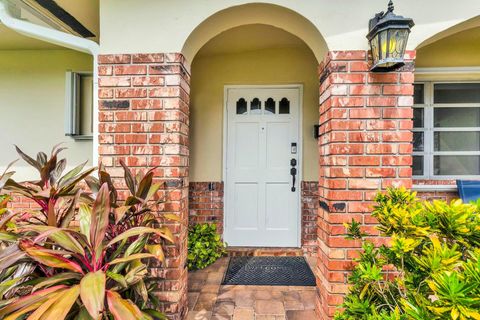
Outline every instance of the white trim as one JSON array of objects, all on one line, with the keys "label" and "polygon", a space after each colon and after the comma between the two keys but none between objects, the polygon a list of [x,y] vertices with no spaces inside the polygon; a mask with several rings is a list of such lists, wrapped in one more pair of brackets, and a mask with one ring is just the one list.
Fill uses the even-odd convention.
[{"label": "white trim", "polygon": [[447,67],[425,68],[416,68],[414,72],[415,74],[420,75],[425,75],[446,74],[473,74],[478,73],[480,76],[480,67],[474,66],[470,66],[472,67]]},{"label": "white trim", "polygon": [[[297,153],[299,156],[298,165],[298,192],[299,190],[298,203],[297,236],[297,248],[301,248],[302,244],[302,193],[303,169],[303,159],[304,161],[303,152],[303,84],[294,84],[280,85],[224,85],[223,133],[223,164],[222,176],[224,189],[226,189],[227,181],[227,163],[228,119],[228,89],[251,89],[255,88],[266,89],[270,88],[275,89],[297,89],[299,92],[299,110],[298,119],[299,141],[297,147]],[[223,230],[226,231],[226,217],[227,199],[225,190],[224,191],[223,200],[224,204],[223,206],[224,210],[223,219],[224,226]]]},{"label": "white trim", "polygon": [[0,0],[0,22],[10,29],[28,37],[54,44],[77,51],[83,52],[93,56],[93,115],[93,164],[97,166],[99,158],[98,149],[99,144],[98,137],[98,128],[99,124],[98,115],[99,111],[98,106],[98,62],[99,46],[96,42],[63,32],[31,23],[14,17],[8,10],[8,4],[6,0]]},{"label": "white trim", "polygon": [[455,185],[413,185],[412,188],[413,191],[419,191],[423,192],[434,191],[457,192],[457,186]]}]

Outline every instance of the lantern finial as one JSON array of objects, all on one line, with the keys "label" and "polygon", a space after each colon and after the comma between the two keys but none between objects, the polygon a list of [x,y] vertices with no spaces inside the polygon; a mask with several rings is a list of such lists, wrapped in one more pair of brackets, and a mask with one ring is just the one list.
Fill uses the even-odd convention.
[{"label": "lantern finial", "polygon": [[390,0],[388,6],[388,12],[393,12],[394,10],[394,5],[392,0]]}]

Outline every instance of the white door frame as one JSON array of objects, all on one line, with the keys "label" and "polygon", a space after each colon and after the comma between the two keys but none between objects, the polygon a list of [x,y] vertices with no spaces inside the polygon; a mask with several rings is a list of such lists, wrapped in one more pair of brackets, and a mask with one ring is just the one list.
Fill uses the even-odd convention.
[{"label": "white door frame", "polygon": [[233,89],[297,89],[299,95],[298,99],[299,103],[298,124],[298,133],[299,141],[297,145],[298,163],[298,173],[297,175],[299,192],[297,208],[298,208],[296,215],[297,215],[297,248],[301,248],[302,234],[302,186],[301,184],[303,180],[303,84],[288,84],[284,85],[224,85],[224,97],[223,120],[223,145],[222,176],[224,188],[223,197],[223,225],[223,231],[225,234],[226,226],[226,211],[228,207],[227,204],[226,190],[227,182],[227,153],[228,131],[228,90]]}]

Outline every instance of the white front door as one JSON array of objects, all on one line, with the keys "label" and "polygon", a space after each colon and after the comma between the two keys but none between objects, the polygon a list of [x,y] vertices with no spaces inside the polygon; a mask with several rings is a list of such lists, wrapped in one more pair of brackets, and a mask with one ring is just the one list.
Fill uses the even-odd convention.
[{"label": "white front door", "polygon": [[[300,184],[300,151],[299,131],[300,87],[272,87],[250,88],[227,88],[227,101],[226,178],[225,199],[226,203],[225,222],[225,240],[229,246],[294,247],[300,246],[299,236],[300,210],[299,206]],[[295,182],[292,173],[292,167],[296,170]]]}]

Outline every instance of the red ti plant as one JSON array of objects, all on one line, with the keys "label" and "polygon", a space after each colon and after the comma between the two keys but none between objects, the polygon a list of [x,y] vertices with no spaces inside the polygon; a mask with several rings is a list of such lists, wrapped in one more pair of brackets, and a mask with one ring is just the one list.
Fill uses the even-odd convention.
[{"label": "red ti plant", "polygon": [[[152,292],[155,284],[148,277],[148,268],[151,263],[161,263],[165,260],[162,245],[164,241],[172,243],[175,239],[168,228],[159,226],[156,210],[162,201],[158,195],[161,185],[153,183],[153,170],[134,176],[123,163],[125,171],[125,178],[130,193],[124,202],[118,203],[118,195],[111,178],[104,169],[100,167],[98,179],[80,173],[83,167],[67,174],[69,179],[52,179],[46,176],[37,182],[21,184],[8,180],[7,187],[44,205],[38,213],[39,218],[19,222],[14,233],[10,232],[10,245],[0,252],[0,319],[111,319],[119,320],[140,319],[164,319],[163,315],[152,309],[156,307],[156,299]],[[21,153],[23,158],[40,165],[40,171],[60,176],[62,171],[45,169],[59,166],[55,159],[59,151],[55,148],[51,158],[43,161],[43,156],[38,156],[39,162]],[[78,227],[64,226],[62,221],[78,217]],[[78,185],[84,178],[92,193],[86,193]],[[18,272],[23,265],[30,266],[29,272]],[[165,215],[168,220],[177,217]]]},{"label": "red ti plant", "polygon": [[52,149],[50,159],[43,151],[37,154],[36,160],[24,153],[21,149],[16,146],[16,150],[23,160],[24,160],[38,171],[40,176],[40,180],[28,181],[20,184],[11,179],[6,180],[5,189],[33,200],[39,206],[39,210],[32,213],[32,219],[36,219],[38,223],[51,226],[68,227],[74,217],[76,208],[80,197],[86,194],[79,183],[97,169],[91,168],[82,172],[86,164],[86,162],[77,166],[62,176],[67,164],[66,159],[62,159],[58,160],[58,154],[65,149],[57,145]]}]

